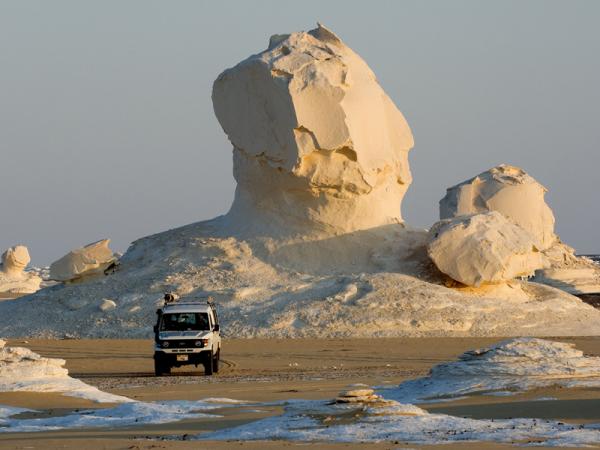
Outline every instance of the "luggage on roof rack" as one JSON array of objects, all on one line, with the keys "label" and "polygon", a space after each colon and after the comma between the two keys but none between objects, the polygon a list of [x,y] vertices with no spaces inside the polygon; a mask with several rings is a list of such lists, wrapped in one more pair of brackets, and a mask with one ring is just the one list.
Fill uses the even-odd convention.
[{"label": "luggage on roof rack", "polygon": [[180,298],[177,294],[171,293],[166,293],[164,296],[164,306],[172,303],[185,304],[197,304],[201,303],[203,304],[207,304],[214,308],[215,307],[214,303],[214,299],[212,296],[195,298]]}]

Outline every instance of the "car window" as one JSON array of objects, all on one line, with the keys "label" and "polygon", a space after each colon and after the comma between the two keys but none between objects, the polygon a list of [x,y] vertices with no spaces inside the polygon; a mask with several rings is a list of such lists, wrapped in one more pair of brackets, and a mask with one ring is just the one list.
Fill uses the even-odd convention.
[{"label": "car window", "polygon": [[162,315],[160,330],[163,331],[202,331],[210,329],[209,318],[207,313],[167,313]]}]

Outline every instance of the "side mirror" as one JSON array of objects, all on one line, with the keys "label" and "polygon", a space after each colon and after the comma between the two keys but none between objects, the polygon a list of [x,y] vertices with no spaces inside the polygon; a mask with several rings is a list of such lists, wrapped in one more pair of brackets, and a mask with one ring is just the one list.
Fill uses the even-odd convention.
[{"label": "side mirror", "polygon": [[215,331],[219,331],[220,329],[219,324],[215,324],[213,330]]},{"label": "side mirror", "polygon": [[156,312],[157,315],[160,315],[161,313],[161,309],[157,309]]}]

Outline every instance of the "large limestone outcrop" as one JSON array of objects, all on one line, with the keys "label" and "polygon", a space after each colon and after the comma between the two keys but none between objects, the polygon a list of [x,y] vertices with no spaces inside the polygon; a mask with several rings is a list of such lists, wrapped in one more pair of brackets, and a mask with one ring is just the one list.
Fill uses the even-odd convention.
[{"label": "large limestone outcrop", "polygon": [[493,211],[486,213],[459,217],[440,221],[433,226],[430,231],[431,240],[428,246],[428,254],[440,271],[463,284],[471,286],[479,286],[484,283],[496,283],[512,279],[518,276],[530,276],[538,269],[547,265],[546,259],[537,248],[531,234],[509,221],[500,213]]},{"label": "large limestone outcrop", "polygon": [[41,278],[33,273],[24,272],[30,261],[30,256],[27,247],[21,245],[17,245],[6,250],[2,255],[1,260],[2,264],[0,267],[0,299],[5,298],[12,298],[36,292],[40,288]]},{"label": "large limestone outcrop", "polygon": [[50,279],[57,281],[71,281],[87,276],[100,274],[111,265],[118,261],[112,250],[108,246],[111,239],[104,239],[74,250],[50,265]]},{"label": "large limestone outcrop", "polygon": [[522,169],[514,166],[502,164],[448,189],[446,195],[440,202],[440,219],[443,219],[496,210],[534,236],[536,246],[541,250],[547,249],[557,242],[557,238],[554,232],[554,215],[544,199],[546,189]]},{"label": "large limestone outcrop", "polygon": [[408,152],[413,146],[413,136],[403,116],[379,85],[374,74],[363,60],[330,31],[320,25],[312,31],[272,36],[267,50],[252,56],[220,74],[214,84],[212,98],[216,115],[233,146],[234,176],[238,183],[234,202],[228,215],[233,225],[255,230],[306,231],[306,227],[336,232],[353,231],[401,221],[400,203],[412,180],[408,162]]}]

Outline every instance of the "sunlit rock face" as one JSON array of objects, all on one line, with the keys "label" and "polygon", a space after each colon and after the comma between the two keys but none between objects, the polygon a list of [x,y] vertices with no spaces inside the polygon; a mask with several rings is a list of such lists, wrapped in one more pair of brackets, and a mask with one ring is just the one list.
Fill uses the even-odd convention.
[{"label": "sunlit rock face", "polygon": [[535,270],[545,267],[548,263],[545,257],[536,247],[532,235],[507,219],[496,211],[459,217],[438,222],[430,230],[430,242],[428,246],[428,254],[440,271],[463,284],[471,286],[479,286],[486,283],[499,283],[516,277],[533,275]]},{"label": "sunlit rock face", "polygon": [[512,166],[503,164],[482,173],[473,178],[447,189],[447,194],[440,202],[440,219],[443,219],[490,211],[497,211],[530,233],[534,237],[537,247],[541,250],[545,250],[557,242],[557,238],[554,232],[554,215],[544,199],[546,189],[522,169]]},{"label": "sunlit rock face", "polygon": [[104,239],[71,251],[60,259],[52,263],[50,267],[50,279],[58,281],[71,281],[83,278],[89,276],[102,274],[104,270],[117,261],[117,258],[109,247],[110,239]]},{"label": "sunlit rock face", "polygon": [[412,179],[408,162],[408,152],[413,145],[413,138],[409,127],[403,116],[379,85],[374,74],[362,59],[329,30],[320,26],[312,31],[272,36],[267,50],[252,56],[222,73],[214,83],[212,97],[216,116],[233,145],[234,176],[238,184],[234,201],[228,216],[235,223],[246,228],[265,227],[291,230],[306,227],[337,232],[344,232],[401,222],[400,203]]},{"label": "sunlit rock face", "polygon": [[34,273],[24,271],[30,261],[30,256],[27,247],[21,245],[17,245],[6,250],[2,255],[0,269],[0,299],[7,298],[13,298],[36,292],[40,287],[42,279]]}]

